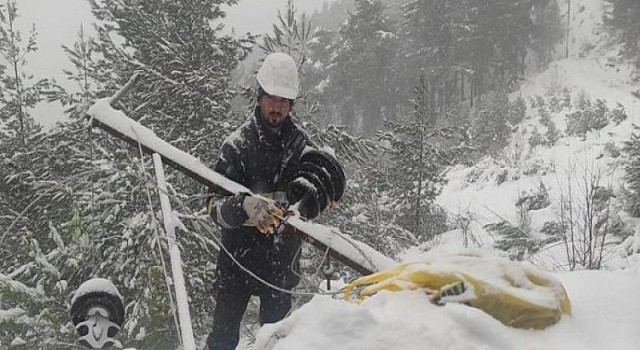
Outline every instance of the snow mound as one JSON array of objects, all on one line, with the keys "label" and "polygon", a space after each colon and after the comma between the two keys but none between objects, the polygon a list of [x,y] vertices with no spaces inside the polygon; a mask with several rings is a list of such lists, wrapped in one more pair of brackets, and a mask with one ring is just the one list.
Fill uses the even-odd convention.
[{"label": "snow mound", "polygon": [[[573,311],[572,316],[564,316],[558,323],[543,330],[525,330],[508,327],[482,311],[462,304],[454,303],[438,306],[432,304],[424,293],[419,291],[381,292],[357,304],[325,296],[317,296],[280,323],[265,325],[258,333],[254,349],[274,350],[323,349],[359,350],[418,349],[422,350],[435,349],[543,349],[555,350],[574,349],[593,350],[607,348],[625,350],[637,349],[640,339],[640,333],[635,329],[640,319],[640,303],[635,302],[636,292],[640,287],[639,271],[592,271],[552,274],[564,284],[571,300]],[[455,250],[450,250],[431,253],[413,254],[412,259],[437,261],[444,255],[453,254]],[[484,251],[481,255],[489,259],[491,253]],[[491,273],[479,271],[487,276]]]}]

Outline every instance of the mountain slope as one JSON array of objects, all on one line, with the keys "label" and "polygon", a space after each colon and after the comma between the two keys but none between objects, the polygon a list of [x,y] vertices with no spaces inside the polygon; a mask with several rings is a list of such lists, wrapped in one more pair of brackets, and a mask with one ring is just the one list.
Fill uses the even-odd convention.
[{"label": "mountain slope", "polygon": [[[637,220],[623,213],[620,193],[624,162],[619,152],[623,142],[629,139],[640,109],[640,100],[633,96],[632,70],[618,55],[617,47],[609,44],[600,24],[603,2],[599,0],[574,1],[571,56],[555,62],[542,72],[531,73],[520,90],[512,98],[522,97],[528,105],[527,117],[519,127],[504,155],[498,159],[484,158],[471,168],[455,167],[448,172],[448,182],[438,200],[458,227],[427,246],[411,248],[400,257],[404,261],[419,261],[434,254],[467,252],[466,247],[479,249],[486,254],[501,254],[491,248],[501,237],[487,229],[485,225],[506,222],[526,229],[529,236],[544,243],[547,233],[541,232],[547,223],[562,221],[570,202],[578,216],[589,205],[601,203],[587,200],[589,189],[607,194],[607,209],[600,212],[624,226],[620,237],[607,236],[601,262],[604,271],[566,271],[581,268],[580,264],[570,264],[571,249],[561,241],[542,246],[524,262],[553,273],[565,286],[573,305],[572,316],[563,318],[559,323],[541,331],[516,329],[505,326],[482,311],[457,304],[434,307],[421,292],[380,293],[358,305],[319,295],[281,322],[262,327],[253,348],[258,349],[485,349],[636,349],[640,347],[640,306],[636,293],[640,285],[640,260],[638,255],[621,254],[620,242],[624,240],[638,248],[640,227]],[[626,120],[610,120],[606,126],[578,135],[567,135],[567,127],[572,122],[566,117],[580,111],[586,101],[591,103],[589,108],[606,105],[609,112],[617,109],[626,112]],[[560,138],[553,144],[531,146],[529,141],[537,128],[542,134],[546,128],[538,105],[542,99],[547,109],[567,94],[572,102],[549,113],[550,119],[560,132]],[[530,210],[522,211],[516,204],[524,198],[532,198]],[[542,193],[546,193],[543,201],[533,201]]]}]

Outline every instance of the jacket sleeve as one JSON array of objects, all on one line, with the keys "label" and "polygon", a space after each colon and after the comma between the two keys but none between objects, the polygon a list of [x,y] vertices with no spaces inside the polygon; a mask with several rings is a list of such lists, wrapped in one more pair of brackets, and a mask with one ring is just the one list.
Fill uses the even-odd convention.
[{"label": "jacket sleeve", "polygon": [[[208,212],[214,223],[223,228],[233,228],[241,226],[247,220],[247,216],[242,206],[246,194],[232,195],[226,195],[214,188],[210,188],[208,193],[212,194],[207,201],[207,206]],[[240,153],[232,144],[224,143],[215,166],[214,170],[223,175],[229,179],[239,183],[243,183],[244,173],[241,164]]]}]

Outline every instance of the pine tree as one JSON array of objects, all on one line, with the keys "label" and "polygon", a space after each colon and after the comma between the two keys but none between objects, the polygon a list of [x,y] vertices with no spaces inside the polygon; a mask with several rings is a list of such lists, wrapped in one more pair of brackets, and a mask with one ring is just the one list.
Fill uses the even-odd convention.
[{"label": "pine tree", "polygon": [[[61,124],[47,134],[39,133],[27,141],[39,145],[14,155],[8,168],[9,175],[3,176],[7,191],[27,194],[20,203],[11,202],[2,216],[3,238],[2,247],[11,247],[10,260],[3,260],[2,271],[9,273],[5,282],[9,288],[0,288],[1,299],[10,301],[10,307],[24,310],[22,318],[17,321],[16,327],[8,328],[0,341],[10,343],[15,339],[24,339],[23,349],[43,348],[56,349],[68,349],[74,338],[75,331],[68,321],[69,295],[80,283],[92,276],[110,276],[103,269],[110,256],[101,256],[101,241],[113,235],[120,223],[107,221],[104,216],[92,215],[91,209],[93,204],[103,201],[111,212],[114,208],[113,196],[94,201],[100,188],[102,193],[110,191],[107,183],[92,185],[93,176],[88,172],[99,170],[92,168],[89,143],[83,143],[87,138],[87,128],[82,121]],[[11,285],[25,285],[24,289],[12,290]],[[104,170],[108,175],[114,169]]]},{"label": "pine tree", "polygon": [[422,75],[414,91],[415,97],[411,102],[414,112],[397,122],[386,121],[390,131],[383,136],[389,146],[389,159],[391,163],[388,168],[393,187],[390,192],[395,199],[399,213],[397,221],[401,226],[411,232],[422,241],[427,241],[446,229],[446,216],[435,204],[435,200],[445,179],[442,172],[445,166],[452,164],[466,148],[464,132],[460,128],[443,125],[438,127],[438,119],[432,103],[435,83]]},{"label": "pine tree", "polygon": [[[84,118],[86,112],[90,106],[97,98],[105,96],[109,89],[102,81],[107,81],[110,77],[109,71],[111,70],[108,64],[103,60],[98,59],[96,53],[98,49],[98,44],[95,39],[89,36],[85,33],[84,26],[81,25],[78,31],[76,42],[70,47],[63,45],[62,47],[75,70],[63,70],[67,80],[74,83],[77,90],[69,91],[57,85],[55,90],[51,91],[47,97],[50,102],[59,101],[65,109],[64,113],[73,119]],[[109,87],[113,88],[113,84]]]},{"label": "pine tree", "polygon": [[[143,77],[131,97],[136,107],[127,114],[134,119],[144,118],[145,124],[153,129],[163,139],[172,140],[175,146],[187,152],[200,156],[204,162],[210,164],[215,157],[215,150],[234,125],[227,124],[230,112],[230,99],[238,93],[231,82],[231,73],[241,59],[245,57],[254,41],[253,35],[238,39],[222,34],[222,25],[212,27],[211,23],[222,18],[222,5],[236,3],[230,0],[192,0],[175,3],[160,0],[148,1],[129,0],[123,1],[108,0],[100,3],[92,1],[93,14],[104,23],[97,27],[100,40],[100,53],[114,61],[119,68],[119,85],[123,84],[135,70],[140,71]],[[108,39],[110,33],[116,33],[125,39],[120,47]]]},{"label": "pine tree", "polygon": [[531,45],[537,56],[538,67],[541,68],[545,67],[554,59],[555,47],[564,36],[564,30],[557,1],[553,0],[551,1],[543,1],[534,3],[533,10],[533,21],[534,25],[532,33],[532,40]]},{"label": "pine tree", "polygon": [[444,72],[457,70],[463,59],[458,55],[459,41],[463,33],[465,17],[462,4],[455,2],[451,2],[430,0],[426,1],[412,0],[402,6],[403,14],[402,32],[405,39],[403,49],[405,53],[405,73],[411,76],[420,71]]},{"label": "pine tree", "polygon": [[640,34],[640,25],[637,19],[640,14],[640,3],[632,0],[606,0],[611,6],[608,7],[609,11],[604,14],[604,23],[610,27],[624,45],[624,54],[635,60],[637,66],[640,66],[640,47],[637,39]]},{"label": "pine tree", "polygon": [[[230,99],[238,93],[231,83],[231,72],[246,54],[254,38],[249,36],[239,40],[222,34],[222,25],[212,27],[212,23],[222,18],[221,6],[234,1],[191,1],[176,3],[161,1],[94,1],[93,13],[104,22],[97,28],[99,35],[97,52],[113,61],[120,82],[125,79],[135,70],[141,72],[141,81],[120,107],[131,117],[154,130],[159,137],[171,142],[179,148],[198,157],[206,164],[213,164],[220,143],[242,119],[230,114]],[[146,275],[123,274],[121,280],[132,294],[140,313],[131,316],[128,337],[134,337],[146,328],[147,337],[137,343],[140,347],[151,348],[178,341],[175,333],[162,330],[173,329],[173,319],[168,317],[171,305],[170,295],[164,282],[161,259],[155,244],[166,244],[162,237],[158,243],[153,233],[159,224],[154,188],[150,183],[148,157],[142,169],[137,149],[130,154],[113,159],[129,169],[139,169],[133,178],[126,178],[132,192],[128,210],[116,221],[129,223],[121,231],[123,236],[130,237],[126,251],[133,252],[142,250],[150,252],[131,262],[146,270]],[[208,220],[200,221],[195,213],[203,207],[202,188],[181,174],[168,171],[168,180],[173,186],[173,209],[184,214],[189,230],[178,235],[180,247],[191,254],[183,254],[187,285],[194,308],[192,312],[196,332],[206,332],[209,327],[213,300],[210,292],[218,246],[208,237],[217,230],[209,225]],[[111,32],[123,37],[122,48],[108,39]],[[113,261],[116,266],[129,259],[113,250]],[[136,288],[129,282],[137,279],[150,288]],[[146,194],[147,189],[152,191],[151,212]],[[166,292],[153,294],[150,301],[148,293],[153,290]],[[98,208],[99,213],[109,208]]]},{"label": "pine tree", "polygon": [[507,144],[514,126],[509,119],[512,106],[508,98],[506,91],[502,90],[496,93],[480,104],[475,112],[475,117],[473,117],[473,123],[471,131],[474,143],[474,148],[482,154],[486,154],[497,155]]},{"label": "pine tree", "polygon": [[[82,32],[75,46],[66,50],[76,70],[66,73],[70,80],[78,83],[78,92],[59,89],[49,97],[62,101],[72,118],[38,141],[45,146],[13,158],[7,191],[14,191],[17,185],[36,195],[24,198],[25,204],[10,203],[8,214],[1,217],[14,227],[6,240],[16,241],[15,270],[11,276],[12,282],[42,286],[47,293],[37,299],[11,299],[26,312],[29,320],[38,319],[38,311],[51,315],[33,330],[39,334],[28,339],[23,348],[67,349],[76,332],[64,320],[68,319],[68,295],[90,276],[111,278],[127,300],[129,313],[120,338],[125,345],[143,348],[163,348],[177,345],[171,297],[165,276],[167,263],[166,248],[149,158],[140,156],[139,151],[104,133],[87,132],[85,121],[80,118],[95,98],[109,96],[126,81],[135,70],[141,71],[142,80],[135,90],[116,107],[153,129],[160,136],[209,163],[216,156],[219,143],[239,119],[230,119],[229,102],[235,91],[231,84],[230,72],[244,55],[254,38],[238,40],[220,34],[223,27],[212,28],[210,23],[223,16],[219,5],[234,2],[194,1],[171,3],[164,1],[94,1],[93,10],[99,21],[97,39],[87,38]],[[189,229],[178,234],[184,259],[196,335],[208,332],[213,301],[211,292],[217,247],[211,236],[217,234],[205,218],[201,221],[196,212],[202,208],[201,187],[187,181],[179,174],[169,173],[168,180],[175,185],[171,193],[174,210],[182,214]],[[2,343],[9,343],[22,331],[16,327],[3,334]],[[27,209],[21,218],[12,208]],[[47,307],[42,304],[52,300],[57,302]],[[111,39],[116,35],[122,40],[117,43]],[[65,332],[60,333],[60,324],[65,324]],[[39,264],[33,264],[33,256],[38,257]]]},{"label": "pine tree", "polygon": [[340,29],[340,40],[333,50],[335,54],[330,67],[327,90],[330,99],[335,105],[342,122],[349,126],[350,131],[373,133],[381,124],[384,115],[392,119],[395,117],[398,101],[396,60],[399,41],[393,25],[384,12],[385,8],[381,1],[356,0],[356,9]]},{"label": "pine tree", "polygon": [[259,47],[262,51],[267,53],[278,52],[283,52],[293,57],[298,67],[303,67],[308,57],[308,45],[312,35],[311,28],[311,22],[307,19],[305,14],[302,14],[298,20],[297,13],[293,0],[288,0],[284,13],[279,10],[277,14],[277,23],[272,25],[272,34],[266,35]]},{"label": "pine tree", "polygon": [[46,183],[46,174],[51,170],[30,156],[42,146],[41,140],[44,136],[29,111],[44,97],[44,93],[49,87],[48,79],[36,79],[24,70],[28,57],[37,51],[35,28],[25,41],[16,27],[18,9],[14,1],[6,1],[0,8],[0,159],[4,159],[0,171],[0,268],[0,313],[12,315],[0,328],[0,344],[14,344],[16,349],[29,349],[34,348],[29,340],[38,339],[52,329],[52,321],[58,331],[62,320],[48,312],[62,309],[61,304],[46,294],[48,289],[55,292],[55,285],[48,284],[43,278],[21,278],[21,275],[34,271],[41,271],[44,275],[57,276],[57,270],[47,263],[49,258],[43,253],[49,247],[38,245],[38,240],[49,235],[48,216],[40,220],[39,216],[46,216],[46,209],[31,205],[40,194],[39,188]]},{"label": "pine tree", "polygon": [[37,51],[36,33],[34,25],[25,43],[20,31],[16,27],[16,20],[18,16],[18,10],[15,1],[9,0],[4,6],[0,4],[0,56],[6,63],[0,70],[4,73],[0,82],[0,121],[3,125],[0,131],[0,135],[18,140],[24,144],[29,136],[40,131],[40,127],[30,114],[30,110],[40,101],[44,98],[44,93],[49,87],[49,81],[45,79],[40,79],[34,82],[34,77],[26,72],[24,68],[28,56]]}]

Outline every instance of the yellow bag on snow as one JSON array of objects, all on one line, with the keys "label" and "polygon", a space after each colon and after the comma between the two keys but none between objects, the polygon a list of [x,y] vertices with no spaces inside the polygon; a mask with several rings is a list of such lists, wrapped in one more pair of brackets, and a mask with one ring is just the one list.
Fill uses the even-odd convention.
[{"label": "yellow bag on snow", "polygon": [[542,329],[558,322],[563,314],[571,315],[571,304],[565,289],[557,279],[550,275],[507,259],[479,253],[437,256],[419,262],[407,263],[391,269],[360,278],[347,285],[345,291],[345,300],[360,301],[380,291],[424,290],[436,304],[451,302],[463,303],[482,310],[508,326],[519,328],[527,328]]}]

